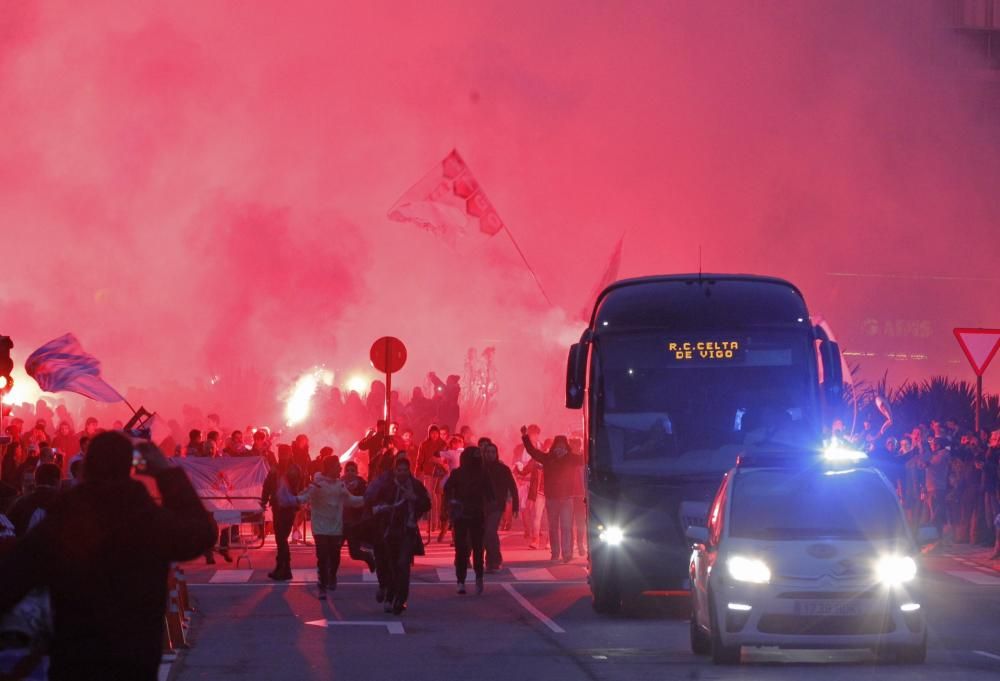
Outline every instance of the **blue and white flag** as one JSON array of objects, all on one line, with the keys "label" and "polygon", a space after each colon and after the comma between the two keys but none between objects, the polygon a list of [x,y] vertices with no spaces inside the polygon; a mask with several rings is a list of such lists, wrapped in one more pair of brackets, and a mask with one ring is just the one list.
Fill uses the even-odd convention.
[{"label": "blue and white flag", "polygon": [[77,339],[73,334],[68,333],[63,336],[53,340],[40,347],[29,356],[25,364],[26,373],[35,379],[42,390],[48,392],[73,392],[101,402],[116,402],[125,400],[117,391],[103,380],[100,375],[100,363],[97,358],[85,352]]}]

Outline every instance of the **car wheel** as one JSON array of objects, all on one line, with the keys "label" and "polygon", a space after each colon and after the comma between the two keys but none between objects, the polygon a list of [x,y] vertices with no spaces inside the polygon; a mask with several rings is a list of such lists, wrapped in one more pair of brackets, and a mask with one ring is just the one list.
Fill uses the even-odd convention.
[{"label": "car wheel", "polygon": [[926,661],[927,649],[926,633],[921,643],[913,645],[902,645],[897,648],[897,662],[900,664],[922,664]]},{"label": "car wheel", "polygon": [[614,587],[607,583],[607,580],[596,576],[592,577],[591,589],[593,598],[592,603],[594,611],[600,614],[609,615],[616,614],[620,612],[622,608],[622,599],[619,591]]},{"label": "car wheel", "polygon": [[690,642],[692,652],[697,655],[709,655],[712,651],[712,641],[697,623],[696,616],[693,611],[690,618]]},{"label": "car wheel", "polygon": [[722,643],[720,626],[717,618],[714,598],[710,596],[709,600],[711,631],[710,640],[711,646],[711,652],[713,663],[717,665],[735,665],[740,663],[741,654],[741,650],[740,646],[727,646]]}]

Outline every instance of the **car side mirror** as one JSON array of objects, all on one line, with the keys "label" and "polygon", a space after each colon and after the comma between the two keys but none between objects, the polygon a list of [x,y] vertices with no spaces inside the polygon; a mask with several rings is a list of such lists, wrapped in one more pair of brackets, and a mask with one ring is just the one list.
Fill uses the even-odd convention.
[{"label": "car side mirror", "polygon": [[707,544],[709,536],[708,530],[706,527],[696,526],[689,526],[686,530],[685,535],[693,544]]},{"label": "car side mirror", "polygon": [[572,409],[581,409],[584,401],[588,346],[584,343],[578,343],[571,346],[567,361],[566,396],[566,407]]},{"label": "car side mirror", "polygon": [[934,543],[940,539],[940,534],[935,526],[920,526],[917,532],[917,542],[920,547]]}]

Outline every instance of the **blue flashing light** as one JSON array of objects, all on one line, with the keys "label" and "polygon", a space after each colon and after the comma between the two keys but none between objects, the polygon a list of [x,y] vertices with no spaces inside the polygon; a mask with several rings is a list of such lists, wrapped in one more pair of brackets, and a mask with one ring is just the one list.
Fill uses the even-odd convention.
[{"label": "blue flashing light", "polygon": [[835,439],[826,445],[822,453],[823,460],[829,463],[843,463],[847,464],[856,463],[866,460],[869,457],[864,452],[847,446]]}]

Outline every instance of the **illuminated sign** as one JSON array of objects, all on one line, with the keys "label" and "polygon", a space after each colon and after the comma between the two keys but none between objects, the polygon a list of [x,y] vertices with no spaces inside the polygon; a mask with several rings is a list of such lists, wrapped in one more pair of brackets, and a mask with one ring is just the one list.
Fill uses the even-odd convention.
[{"label": "illuminated sign", "polygon": [[701,340],[699,341],[680,341],[667,343],[667,348],[672,358],[678,361],[704,360],[709,361],[732,361],[742,357],[742,346],[740,341],[732,340]]}]

